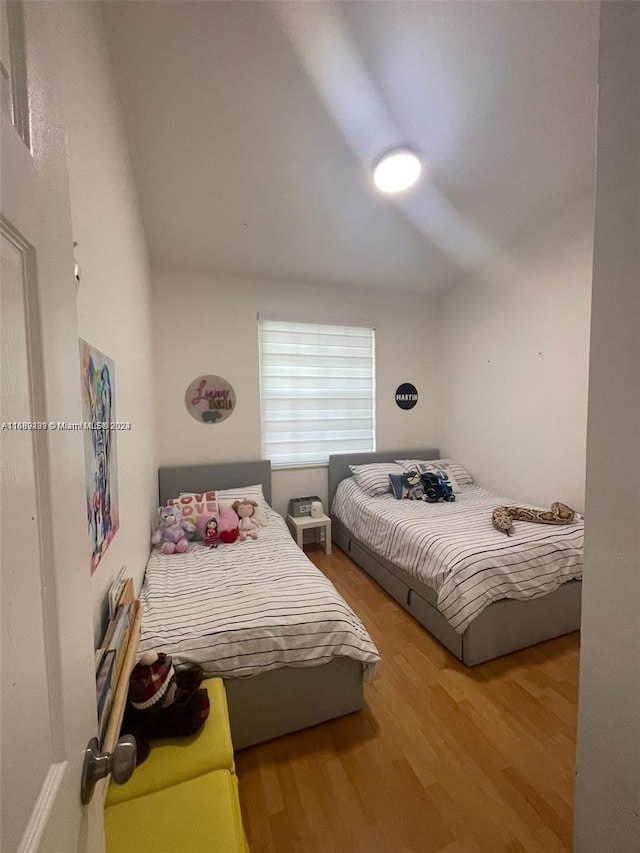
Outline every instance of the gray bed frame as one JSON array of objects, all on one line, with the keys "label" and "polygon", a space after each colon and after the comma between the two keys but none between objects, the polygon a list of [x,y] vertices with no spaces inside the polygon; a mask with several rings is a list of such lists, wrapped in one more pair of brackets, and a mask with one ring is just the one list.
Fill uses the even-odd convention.
[{"label": "gray bed frame", "polygon": [[[581,616],[581,580],[568,581],[553,592],[539,598],[526,601],[503,599],[488,606],[462,634],[455,631],[438,609],[436,595],[430,587],[373,551],[332,514],[332,540],[345,552],[423,626],[464,664],[473,666],[579,629]],[[402,459],[440,459],[439,450],[432,448],[368,453],[330,455],[329,460],[329,504],[330,508],[339,483],[352,475],[349,466]]]},{"label": "gray bed frame", "polygon": [[[364,703],[362,666],[360,662],[347,658],[337,658],[330,663],[314,667],[282,667],[253,677],[224,679],[227,697],[233,743],[236,751],[361,709]],[[245,462],[162,467],[158,470],[160,503],[164,505],[168,499],[177,497],[181,492],[201,492],[212,489],[237,488],[261,483],[266,500],[271,503],[271,465],[269,461],[258,460]]]}]

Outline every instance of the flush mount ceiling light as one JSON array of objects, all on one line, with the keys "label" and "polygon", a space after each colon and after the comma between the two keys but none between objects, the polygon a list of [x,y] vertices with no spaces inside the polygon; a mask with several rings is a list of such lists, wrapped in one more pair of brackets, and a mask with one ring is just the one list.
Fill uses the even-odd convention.
[{"label": "flush mount ceiling light", "polygon": [[402,192],[416,183],[422,171],[422,166],[419,158],[414,152],[407,148],[402,147],[388,151],[379,158],[374,167],[373,179],[376,186],[380,191],[391,194]]}]

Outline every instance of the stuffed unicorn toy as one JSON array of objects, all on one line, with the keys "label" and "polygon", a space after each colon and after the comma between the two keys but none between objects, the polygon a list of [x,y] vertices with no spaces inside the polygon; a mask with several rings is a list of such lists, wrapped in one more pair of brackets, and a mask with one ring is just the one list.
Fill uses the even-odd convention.
[{"label": "stuffed unicorn toy", "polygon": [[151,541],[155,545],[161,545],[162,554],[184,553],[189,545],[185,534],[192,533],[196,530],[195,525],[183,519],[180,510],[177,506],[165,506],[158,509],[158,524]]}]

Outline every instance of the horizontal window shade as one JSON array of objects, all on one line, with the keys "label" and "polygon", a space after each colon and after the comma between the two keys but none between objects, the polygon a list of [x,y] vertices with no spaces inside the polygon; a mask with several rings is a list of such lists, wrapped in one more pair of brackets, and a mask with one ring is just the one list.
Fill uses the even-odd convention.
[{"label": "horizontal window shade", "polygon": [[[331,433],[338,433],[365,432],[369,434],[373,431],[373,418],[360,418],[353,421],[346,418],[341,420],[335,419],[324,420],[315,416],[314,418],[296,419],[296,426],[295,435],[308,436],[315,438],[319,436],[325,436]],[[294,435],[291,431],[291,418],[278,420],[266,419],[264,421],[275,441],[276,433],[280,436],[286,434],[292,439]]]},{"label": "horizontal window shade", "polygon": [[375,422],[374,414],[375,372],[374,331],[369,328],[259,320],[261,403],[262,455],[276,465],[327,462],[329,454],[343,452],[362,452],[374,450]]}]

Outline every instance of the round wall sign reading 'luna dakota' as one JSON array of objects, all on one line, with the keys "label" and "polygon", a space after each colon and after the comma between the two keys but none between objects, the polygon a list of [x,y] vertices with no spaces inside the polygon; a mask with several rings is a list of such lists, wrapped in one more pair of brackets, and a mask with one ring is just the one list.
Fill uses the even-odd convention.
[{"label": "round wall sign reading 'luna dakota'", "polygon": [[189,385],[185,394],[185,402],[188,412],[200,423],[214,424],[226,419],[232,414],[236,404],[236,397],[235,392],[231,384],[221,377],[213,375],[199,376]]},{"label": "round wall sign reading 'luna dakota'", "polygon": [[408,410],[413,408],[418,403],[418,392],[415,386],[410,383],[404,383],[399,385],[395,393],[395,402],[401,409]]}]

